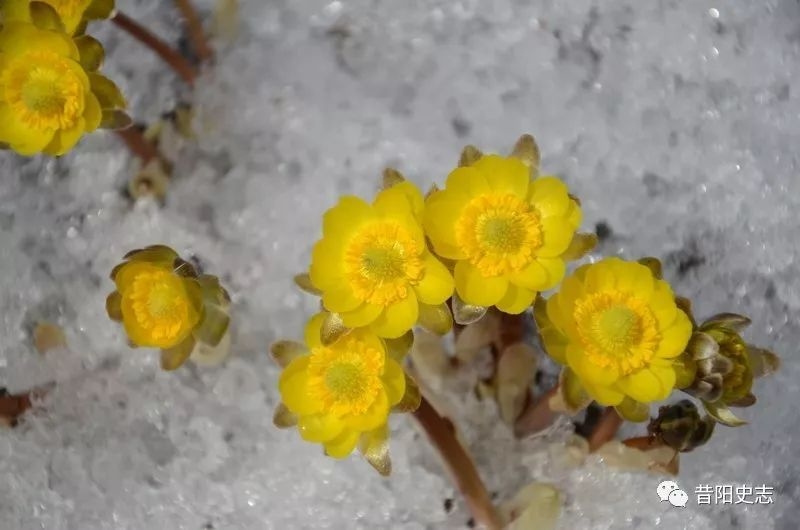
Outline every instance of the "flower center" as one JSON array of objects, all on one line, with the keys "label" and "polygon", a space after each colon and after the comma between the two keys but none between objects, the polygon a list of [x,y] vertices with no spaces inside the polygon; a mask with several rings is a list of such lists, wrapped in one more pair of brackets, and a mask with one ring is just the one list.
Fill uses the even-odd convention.
[{"label": "flower center", "polygon": [[345,340],[332,347],[313,348],[308,368],[309,380],[309,390],[313,398],[321,402],[326,411],[338,416],[363,414],[374,402],[382,385],[381,378],[384,368],[384,353],[355,340]]},{"label": "flower center", "polygon": [[381,306],[387,306],[407,297],[409,285],[415,285],[421,278],[423,271],[421,255],[423,250],[408,231],[395,221],[379,221],[367,225],[355,235],[346,247],[344,261],[345,275],[357,298],[362,301]]},{"label": "flower center", "polygon": [[70,67],[68,59],[48,51],[28,52],[11,63],[4,73],[1,88],[5,88],[5,97],[7,102],[21,121],[30,127],[39,130],[66,129],[72,127],[82,114],[84,106],[84,92],[81,80]]},{"label": "flower center", "polygon": [[455,226],[457,244],[467,255],[469,261],[485,276],[490,277],[522,270],[534,260],[536,250],[542,245],[542,229],[538,213],[528,204],[513,194],[485,194],[472,199],[464,208]]},{"label": "flower center", "polygon": [[170,272],[162,271],[153,271],[139,273],[135,278],[131,287],[122,295],[129,297],[131,301],[135,319],[142,328],[147,331],[154,341],[162,342],[172,340],[179,336],[186,328],[193,325],[188,299],[180,279]]},{"label": "flower center", "polygon": [[89,2],[86,0],[43,0],[48,4],[53,7],[62,19],[70,18],[82,13],[86,8]]},{"label": "flower center", "polygon": [[577,327],[578,335],[586,356],[593,364],[604,368],[615,366],[622,375],[627,375],[644,367],[654,356],[660,337],[656,319],[646,304],[627,293],[611,290],[591,294],[577,301],[573,313]]}]

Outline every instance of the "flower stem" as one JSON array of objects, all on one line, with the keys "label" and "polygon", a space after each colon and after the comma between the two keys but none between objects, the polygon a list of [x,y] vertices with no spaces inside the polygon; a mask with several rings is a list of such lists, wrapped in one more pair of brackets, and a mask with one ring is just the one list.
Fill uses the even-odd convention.
[{"label": "flower stem", "polygon": [[455,429],[451,421],[439,414],[423,396],[420,406],[413,414],[427,434],[430,440],[442,457],[444,464],[459,490],[464,497],[476,522],[483,525],[489,530],[499,530],[503,527],[500,518],[492,502],[489,494],[470,456],[455,435]]},{"label": "flower stem", "polygon": [[606,407],[588,440],[589,444],[589,450],[592,452],[596,451],[606,443],[614,438],[622,424],[623,420],[613,407]]},{"label": "flower stem", "polygon": [[192,65],[178,52],[154,34],[133,19],[121,12],[117,11],[115,15],[111,18],[112,22],[143,44],[148,47],[170,66],[176,74],[182,78],[188,85],[193,85],[197,76],[196,72]]},{"label": "flower stem", "polygon": [[177,6],[186,22],[188,31],[188,35],[195,53],[201,61],[208,61],[214,55],[209,45],[200,19],[190,0],[174,0]]},{"label": "flower stem", "polygon": [[132,126],[125,129],[117,130],[115,132],[119,138],[123,141],[132,153],[140,158],[143,166],[153,159],[158,158],[160,154],[156,146],[146,140],[140,130],[136,126]]}]

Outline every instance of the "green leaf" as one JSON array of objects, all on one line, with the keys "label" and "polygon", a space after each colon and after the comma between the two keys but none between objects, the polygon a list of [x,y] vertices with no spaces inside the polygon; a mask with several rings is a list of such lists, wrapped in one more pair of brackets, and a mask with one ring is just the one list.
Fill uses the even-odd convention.
[{"label": "green leaf", "polygon": [[227,312],[221,307],[215,304],[206,303],[204,307],[204,317],[200,325],[195,329],[193,333],[195,337],[199,342],[212,346],[217,346],[227,332],[230,322],[230,318]]},{"label": "green leaf", "polygon": [[122,93],[115,83],[106,77],[97,73],[89,73],[90,86],[93,93],[98,99],[102,109],[121,109],[126,107],[126,101]]},{"label": "green leaf", "polygon": [[439,335],[444,335],[452,329],[453,325],[453,318],[448,305],[444,303],[437,306],[429,305],[420,303],[418,321],[421,326],[430,331]]},{"label": "green leaf", "polygon": [[415,380],[406,373],[405,376],[405,392],[400,401],[393,407],[392,411],[400,413],[414,412],[420,407],[422,397],[420,390]]},{"label": "green leaf", "polygon": [[598,242],[598,236],[593,233],[576,233],[573,238],[569,246],[562,256],[565,260],[569,261],[576,260],[581,258],[593,250],[596,246]]},{"label": "green leaf", "polygon": [[533,136],[525,134],[518,139],[512,151],[511,156],[520,160],[532,170],[533,174],[537,174],[540,162],[540,153],[539,148]]},{"label": "green leaf", "polygon": [[656,279],[662,279],[662,266],[661,261],[654,257],[645,257],[638,260],[638,264],[639,263],[649,268]]},{"label": "green leaf", "polygon": [[121,295],[118,291],[114,291],[107,297],[106,302],[106,307],[107,313],[110,319],[117,322],[122,322],[123,318],[121,307]]},{"label": "green leaf", "polygon": [[696,332],[692,334],[686,349],[692,359],[697,361],[714,357],[719,355],[719,344],[709,334],[702,332]]},{"label": "green leaf", "polygon": [[638,402],[626,396],[620,404],[615,407],[618,414],[623,418],[629,421],[636,422],[643,422],[648,420],[650,408],[647,404]]},{"label": "green leaf", "polygon": [[389,452],[389,433],[388,424],[386,423],[376,429],[362,434],[359,440],[358,445],[359,450],[374,469],[382,476],[389,476],[392,468]]},{"label": "green leaf", "polygon": [[414,334],[411,329],[400,337],[391,339],[386,338],[382,339],[386,348],[388,356],[396,361],[401,362],[412,348],[414,341]]},{"label": "green leaf", "polygon": [[276,342],[271,345],[270,350],[271,355],[275,361],[280,367],[285,368],[296,358],[309,353],[305,345],[298,342],[286,340],[282,340]]},{"label": "green leaf", "polygon": [[72,39],[78,48],[80,56],[80,63],[87,72],[95,72],[100,69],[104,61],[104,49],[101,43],[92,37],[87,35],[83,35]]},{"label": "green leaf", "polygon": [[275,409],[273,415],[273,424],[279,428],[288,428],[296,426],[299,418],[287,408],[284,403],[279,403]]},{"label": "green leaf", "polygon": [[738,333],[744,330],[751,322],[749,318],[745,316],[733,313],[721,313],[711,317],[703,322],[700,329],[704,331],[711,328],[722,327]]},{"label": "green leaf", "polygon": [[326,313],[320,331],[320,339],[323,345],[330,345],[336,342],[340,338],[349,332],[351,330],[345,326],[339,314],[335,313]]},{"label": "green leaf", "polygon": [[388,189],[392,187],[405,181],[406,180],[402,174],[398,171],[392,168],[386,168],[383,173],[382,188],[384,189]]},{"label": "green leaf", "polygon": [[29,7],[30,16],[34,25],[39,29],[53,31],[61,33],[65,33],[65,28],[56,10],[50,4],[40,1],[31,1]]},{"label": "green leaf", "polygon": [[84,18],[88,20],[95,20],[106,19],[110,17],[114,11],[115,5],[115,0],[93,0],[91,4],[87,8],[84,13]]},{"label": "green leaf", "polygon": [[483,156],[483,153],[479,149],[472,145],[468,145],[463,149],[458,163],[459,167],[469,166],[473,164]]},{"label": "green leaf", "polygon": [[734,415],[726,405],[719,403],[702,402],[709,415],[722,424],[732,427],[742,426],[748,423]]},{"label": "green leaf", "polygon": [[179,344],[171,348],[161,350],[161,366],[164,371],[172,371],[182,366],[190,356],[195,346],[195,342],[194,337],[190,336]]},{"label": "green leaf", "polygon": [[476,322],[484,317],[488,309],[487,307],[465,304],[455,293],[452,298],[453,317],[456,323],[460,325],[469,325]]},{"label": "green leaf", "polygon": [[123,111],[119,110],[103,110],[101,122],[99,127],[103,129],[120,130],[130,127],[133,123],[129,115]]}]

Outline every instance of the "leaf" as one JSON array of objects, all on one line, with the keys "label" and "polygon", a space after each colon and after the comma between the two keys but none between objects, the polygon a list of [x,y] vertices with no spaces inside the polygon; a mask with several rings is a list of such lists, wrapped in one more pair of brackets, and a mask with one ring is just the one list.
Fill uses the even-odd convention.
[{"label": "leaf", "polygon": [[676,296],[675,299],[676,306],[687,315],[690,320],[692,324],[693,328],[696,327],[696,322],[692,310],[692,306],[691,301],[687,298],[679,296]]},{"label": "leaf", "polygon": [[704,401],[703,404],[705,409],[709,415],[722,424],[732,427],[746,425],[748,422],[739,418],[731,412],[729,408],[725,405],[720,403],[712,403]]},{"label": "leaf", "polygon": [[126,107],[126,101],[120,90],[115,83],[106,77],[96,73],[89,73],[89,77],[92,93],[97,97],[102,109],[121,109]]},{"label": "leaf", "polygon": [[744,408],[749,407],[755,404],[757,400],[756,396],[751,392],[743,397],[728,403],[729,406],[740,407]]},{"label": "leaf", "polygon": [[212,21],[213,33],[218,37],[228,40],[232,40],[238,32],[239,20],[239,11],[238,0],[216,0],[214,8]]},{"label": "leaf", "polygon": [[110,17],[114,11],[115,5],[114,0],[93,0],[84,12],[83,19],[92,20],[97,20],[106,19]]},{"label": "leaf", "polygon": [[276,407],[273,414],[273,424],[279,428],[289,428],[297,425],[298,417],[287,408],[286,405],[281,402]]},{"label": "leaf", "polygon": [[751,324],[751,320],[745,316],[733,313],[721,313],[711,317],[703,322],[700,329],[704,331],[714,327],[722,327],[738,333],[742,331]]},{"label": "leaf", "polygon": [[720,374],[711,374],[697,380],[690,386],[683,391],[704,401],[715,402],[721,397],[723,390],[723,376]]},{"label": "leaf", "polygon": [[34,346],[39,353],[43,354],[56,349],[66,348],[66,337],[61,327],[49,322],[39,322],[36,326],[33,332],[33,340]]},{"label": "leaf", "polygon": [[639,263],[647,267],[652,272],[653,276],[657,279],[662,279],[662,266],[661,261],[654,257],[645,257],[638,260],[638,264]]},{"label": "leaf", "polygon": [[404,413],[413,412],[417,410],[421,403],[421,392],[415,380],[407,374],[405,374],[405,391],[403,396],[400,401],[392,408],[393,412]]},{"label": "leaf", "polygon": [[533,136],[524,133],[517,141],[512,151],[511,156],[520,160],[531,169],[533,174],[537,174],[540,162],[540,153],[539,148]]},{"label": "leaf", "polygon": [[390,476],[392,468],[389,452],[389,432],[388,423],[385,423],[376,429],[362,434],[358,443],[358,448],[364,457],[381,476]]},{"label": "leaf", "polygon": [[559,382],[556,393],[549,401],[551,410],[558,412],[564,412],[570,415],[574,415],[587,407],[593,400],[586,392],[575,373],[569,367],[563,367],[559,375]]},{"label": "leaf", "polygon": [[712,336],[700,331],[693,333],[686,348],[686,350],[692,358],[697,361],[711,358],[719,354],[719,346]]},{"label": "leaf", "polygon": [[420,303],[418,321],[421,326],[429,331],[440,335],[444,335],[452,329],[453,325],[453,318],[447,304],[445,303],[435,306]]},{"label": "leaf", "polygon": [[270,351],[272,357],[281,368],[285,368],[296,358],[309,353],[305,345],[298,342],[287,340],[281,340],[271,344]]},{"label": "leaf", "polygon": [[83,35],[72,39],[78,48],[80,56],[80,63],[87,72],[95,72],[100,69],[104,61],[105,54],[104,49],[101,43],[92,37],[87,35]]},{"label": "leaf", "polygon": [[449,374],[453,369],[449,357],[443,347],[441,337],[435,334],[420,329],[415,335],[414,343],[409,355],[412,364],[420,378],[429,386],[434,387],[439,387],[445,374]]},{"label": "leaf", "polygon": [[460,325],[470,325],[484,317],[488,309],[487,307],[465,304],[455,293],[452,298],[453,317],[455,322]]},{"label": "leaf", "polygon": [[615,407],[616,410],[623,419],[634,422],[643,422],[649,420],[649,413],[650,409],[648,404],[638,402],[626,396],[620,404]]},{"label": "leaf", "polygon": [[713,357],[704,359],[697,362],[698,369],[700,373],[706,375],[715,374],[719,374],[724,377],[732,372],[734,368],[734,363],[728,358],[721,355],[717,355]]},{"label": "leaf", "polygon": [[386,168],[383,172],[382,189],[388,189],[392,187],[405,181],[406,180],[402,174],[398,171],[392,168]]},{"label": "leaf", "polygon": [[562,256],[563,259],[569,261],[576,260],[581,258],[593,250],[596,246],[598,242],[598,236],[593,233],[576,233],[573,238],[569,246]]},{"label": "leaf", "polygon": [[102,116],[99,128],[113,130],[121,130],[130,127],[133,123],[129,115],[120,110],[102,110]]},{"label": "leaf", "polygon": [[536,371],[536,350],[530,345],[519,342],[505,348],[499,358],[496,377],[497,395],[497,401],[501,417],[507,425],[513,425],[526,403],[530,386],[533,382]]},{"label": "leaf", "polygon": [[440,189],[436,184],[432,184],[430,188],[428,190],[424,197],[424,199],[428,199],[433,193],[440,191]]},{"label": "leaf", "polygon": [[[118,291],[114,291],[107,297],[106,302],[106,310],[108,315],[111,320],[118,322],[122,322],[123,318],[121,307],[121,295]],[[117,269],[115,266],[115,272]]]},{"label": "leaf", "polygon": [[61,19],[56,10],[48,3],[40,1],[31,1],[29,5],[29,12],[32,23],[38,28],[44,30],[52,31],[60,33],[65,33],[65,28]]},{"label": "leaf", "polygon": [[222,363],[230,356],[231,350],[231,335],[228,330],[215,346],[200,342],[197,343],[190,357],[191,361],[200,366],[216,366]]},{"label": "leaf", "polygon": [[672,367],[675,369],[676,379],[675,387],[679,389],[683,389],[690,386],[694,382],[697,371],[697,365],[695,361],[689,358],[685,353],[672,360]]},{"label": "leaf", "polygon": [[124,260],[148,262],[153,263],[172,263],[180,257],[173,249],[165,245],[152,245],[142,249],[135,249],[130,251],[123,256]]},{"label": "leaf", "polygon": [[748,344],[747,346],[750,363],[755,377],[760,377],[774,373],[779,370],[781,363],[780,358],[773,352],[759,347]]},{"label": "leaf", "polygon": [[509,501],[501,505],[499,509],[500,515],[506,525],[506,530],[552,530],[556,528],[561,512],[562,497],[560,493],[554,486],[544,483],[532,483],[522,489]]},{"label": "leaf", "polygon": [[194,337],[190,336],[179,344],[171,348],[163,349],[161,352],[161,368],[166,371],[171,371],[175,370],[185,363],[185,362],[190,356],[195,346],[195,342]]},{"label": "leaf", "polygon": [[217,346],[228,331],[230,320],[228,313],[225,309],[218,305],[211,303],[206,303],[203,320],[193,333],[196,339],[200,342],[213,347]]},{"label": "leaf", "polygon": [[312,282],[308,273],[302,273],[294,276],[293,280],[296,286],[305,292],[317,296],[321,296],[322,292],[314,286]]},{"label": "leaf", "polygon": [[386,338],[382,339],[386,348],[387,354],[396,361],[401,362],[410,351],[414,343],[414,334],[411,329],[400,337],[391,339]]},{"label": "leaf", "polygon": [[472,145],[468,145],[463,149],[458,163],[459,167],[469,166],[473,164],[483,156],[483,153],[479,149]]},{"label": "leaf", "polygon": [[340,315],[336,313],[326,313],[320,331],[320,339],[323,345],[327,346],[333,344],[340,338],[348,333],[350,329],[344,326],[343,322]]}]

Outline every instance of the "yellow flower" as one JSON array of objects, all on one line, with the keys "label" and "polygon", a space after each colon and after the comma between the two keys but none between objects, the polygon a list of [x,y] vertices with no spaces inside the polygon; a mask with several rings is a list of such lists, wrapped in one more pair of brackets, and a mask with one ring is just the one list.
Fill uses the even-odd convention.
[{"label": "yellow flower", "polygon": [[[86,58],[89,62],[84,68],[78,44],[65,34],[40,29],[29,23],[11,22],[0,29],[0,143],[8,144],[13,150],[23,155],[31,155],[41,152],[55,156],[63,155],[74,146],[83,134],[97,129],[106,118],[105,110],[123,107],[124,101],[114,83],[93,71],[99,66],[95,56]],[[96,41],[87,37],[80,42],[88,50],[97,48]]]},{"label": "yellow flower", "polygon": [[[49,5],[59,18],[65,32],[70,35],[81,33],[85,26],[84,22],[108,17],[114,9],[114,0],[39,0],[39,4],[43,3]],[[0,19],[6,22],[15,21],[34,22],[31,12],[31,4],[33,0],[3,0],[0,10]]]},{"label": "yellow flower", "polygon": [[380,337],[397,338],[410,329],[425,315],[431,314],[449,298],[453,291],[453,280],[449,271],[427,248],[421,224],[423,201],[420,191],[410,182],[404,181],[378,193],[372,205],[356,197],[344,196],[336,206],[325,213],[323,220],[323,237],[313,248],[310,278],[314,287],[320,291],[325,309],[339,314],[347,328],[368,327]]},{"label": "yellow flower", "polygon": [[345,458],[358,445],[372,464],[388,473],[386,444],[388,435],[387,420],[392,409],[407,410],[418,406],[418,390],[412,380],[406,376],[399,362],[404,354],[390,353],[385,342],[367,328],[356,329],[331,344],[324,345],[319,338],[325,314],[321,313],[312,317],[305,329],[305,345],[284,341],[273,346],[273,356],[285,368],[280,377],[279,386],[282,402],[276,412],[276,424],[283,426],[296,425],[302,438],[310,442],[323,444],[327,455],[337,458]]},{"label": "yellow flower", "polygon": [[227,293],[220,285],[216,277],[208,275],[198,275],[193,266],[183,260],[169,247],[157,245],[130,252],[125,257],[126,261],[115,267],[110,276],[116,285],[116,290],[109,295],[106,306],[109,315],[113,320],[122,322],[130,342],[135,346],[162,348],[162,367],[168,371],[179,367],[192,353],[197,343],[215,346],[221,341],[228,329],[229,319],[227,312],[229,300]]},{"label": "yellow flower", "polygon": [[672,289],[664,280],[655,278],[650,268],[636,262],[629,262],[616,258],[608,258],[593,264],[581,266],[563,282],[559,292],[548,299],[545,306],[535,311],[539,331],[549,356],[566,367],[562,377],[562,386],[570,389],[579,388],[600,404],[614,406],[626,418],[641,422],[647,418],[647,403],[665,399],[676,385],[674,361],[684,350],[692,333],[692,325],[687,315],[677,307]]},{"label": "yellow flower", "polygon": [[[574,259],[566,254],[581,220],[581,208],[569,195],[565,184],[554,176],[535,178],[538,152],[533,164],[516,156],[481,155],[478,151],[464,151],[475,155],[448,175],[445,188],[431,193],[426,201],[424,227],[436,253],[443,258],[454,261],[455,290],[461,300],[468,304],[487,307],[493,305],[505,313],[519,314],[531,306],[537,292],[555,287],[565,275],[565,258]],[[529,142],[534,150],[533,139],[528,136]]]}]

